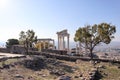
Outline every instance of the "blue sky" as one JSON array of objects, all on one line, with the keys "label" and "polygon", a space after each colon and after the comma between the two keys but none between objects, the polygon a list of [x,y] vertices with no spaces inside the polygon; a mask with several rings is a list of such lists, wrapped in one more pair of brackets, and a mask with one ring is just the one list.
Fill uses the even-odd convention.
[{"label": "blue sky", "polygon": [[25,31],[29,29],[33,29],[38,37],[39,38],[52,38],[56,40],[57,40],[57,37],[56,32],[64,29],[68,29],[68,31],[70,34],[70,40],[73,41],[73,39],[75,32],[78,28],[83,26],[87,24],[92,24],[90,25],[97,24],[104,22],[111,23],[116,26],[117,30],[114,41],[120,41],[120,36],[119,38],[120,30],[120,0],[0,0],[0,41],[6,41],[7,39],[14,38],[19,38],[19,34],[21,30]]}]

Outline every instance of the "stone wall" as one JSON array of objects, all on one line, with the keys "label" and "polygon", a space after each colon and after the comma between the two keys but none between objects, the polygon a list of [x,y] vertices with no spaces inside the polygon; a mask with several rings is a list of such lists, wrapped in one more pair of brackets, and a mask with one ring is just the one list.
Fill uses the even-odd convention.
[{"label": "stone wall", "polygon": [[46,52],[58,54],[63,55],[67,55],[67,51],[63,50],[57,50],[47,49],[43,49],[42,52]]},{"label": "stone wall", "polygon": [[24,54],[26,51],[27,50],[23,47],[25,46],[19,45],[13,45],[10,51],[11,53],[15,53]]},{"label": "stone wall", "polygon": [[0,48],[0,52],[5,53],[9,53],[10,51],[10,49],[6,48]]},{"label": "stone wall", "polygon": [[[54,58],[62,60],[71,61],[76,61],[78,59],[86,61],[90,61],[91,59],[88,57],[72,56],[66,55],[62,55],[54,53],[44,52],[35,51],[31,51],[30,50],[29,55],[41,55],[45,56],[49,58]],[[120,61],[113,60],[109,59],[99,59],[97,58],[92,60],[96,61],[107,62],[109,62],[120,63]]]},{"label": "stone wall", "polygon": [[[68,55],[67,52],[68,51],[60,50],[55,50],[47,49],[43,49],[42,52],[36,51],[36,49],[32,48],[30,49],[29,50],[28,56],[29,55],[42,55],[47,57],[54,58],[62,60],[73,61],[77,61],[75,60],[79,59],[87,61],[88,61],[92,60],[88,57],[73,56]],[[26,49],[22,46],[18,45],[14,45],[10,51],[11,52],[13,53],[26,54]],[[120,61],[118,61],[110,59],[101,59],[95,58],[97,59],[92,59],[96,61],[109,62],[120,63]],[[6,49],[0,49],[1,52],[3,50],[4,52],[9,50]]]},{"label": "stone wall", "polygon": [[[26,47],[25,49],[24,45],[13,45],[10,51],[12,53],[25,54],[26,52]],[[36,49],[34,48],[29,48],[28,51],[36,51]]]}]

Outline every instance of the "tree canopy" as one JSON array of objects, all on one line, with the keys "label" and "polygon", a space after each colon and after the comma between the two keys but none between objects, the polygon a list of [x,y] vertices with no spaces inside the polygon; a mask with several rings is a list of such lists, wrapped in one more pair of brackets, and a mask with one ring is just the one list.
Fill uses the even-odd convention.
[{"label": "tree canopy", "polygon": [[11,48],[12,45],[16,45],[19,44],[19,43],[18,39],[8,39],[6,43],[6,47],[9,48]]},{"label": "tree canopy", "polygon": [[20,37],[19,38],[20,44],[23,44],[27,47],[32,47],[32,43],[36,41],[37,41],[37,36],[35,36],[35,32],[32,30],[28,30],[27,32],[23,31],[21,31],[19,35]]},{"label": "tree canopy", "polygon": [[87,25],[83,27],[81,27],[77,30],[76,31],[74,39],[74,41],[78,42],[76,41],[78,41],[83,45],[81,46],[89,50],[91,58],[92,60],[93,56],[93,50],[95,47],[96,46],[102,42],[106,44],[109,44],[114,37],[113,35],[116,31],[116,27],[113,25],[106,23],[101,23],[99,24],[95,24],[91,26],[92,25]]}]

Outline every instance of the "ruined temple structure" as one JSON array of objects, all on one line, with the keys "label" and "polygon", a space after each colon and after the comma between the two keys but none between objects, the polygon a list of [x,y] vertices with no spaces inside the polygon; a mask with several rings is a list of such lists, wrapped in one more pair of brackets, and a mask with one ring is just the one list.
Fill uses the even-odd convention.
[{"label": "ruined temple structure", "polygon": [[[58,50],[65,50],[69,51],[69,38],[70,34],[68,33],[66,29],[64,30],[63,30],[59,32],[57,32],[58,40]],[[67,49],[66,46],[65,43],[66,45],[65,41],[65,37],[67,37]]]},{"label": "ruined temple structure", "polygon": [[[55,43],[54,39],[48,38],[40,38],[42,39],[37,39],[37,42],[43,42],[44,43],[43,48],[44,50],[46,46],[45,47],[45,42],[48,42],[48,46],[47,46],[49,50],[50,46],[49,44],[52,40],[53,45],[52,49],[55,49]],[[40,50],[41,52],[41,49]]]}]

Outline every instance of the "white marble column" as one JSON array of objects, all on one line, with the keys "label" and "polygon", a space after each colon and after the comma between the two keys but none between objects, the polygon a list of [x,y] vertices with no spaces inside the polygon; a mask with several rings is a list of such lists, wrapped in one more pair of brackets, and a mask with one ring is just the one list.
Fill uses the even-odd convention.
[{"label": "white marble column", "polygon": [[85,54],[87,54],[87,44],[85,44]]},{"label": "white marble column", "polygon": [[49,50],[50,46],[50,41],[48,39],[47,43],[48,41],[48,46],[47,46]]},{"label": "white marble column", "polygon": [[79,54],[80,54],[82,49],[81,48],[81,44],[79,40]]},{"label": "white marble column", "polygon": [[59,38],[59,50],[61,50],[61,35]]},{"label": "white marble column", "polygon": [[59,41],[60,38],[58,33],[58,51],[60,48],[60,39]]},{"label": "white marble column", "polygon": [[39,50],[41,53],[42,47],[41,42],[40,40],[40,45]]},{"label": "white marble column", "polygon": [[60,47],[59,45],[61,51],[63,48],[62,36],[60,36]]},{"label": "white marble column", "polygon": [[[57,35],[58,35],[58,48],[59,50],[65,50],[66,46],[69,52],[69,34],[67,33],[67,30],[63,30],[63,31],[57,32]],[[64,38],[67,37],[67,43],[66,44]],[[67,44],[67,45],[66,45]]]},{"label": "white marble column", "polygon": [[53,39],[53,49],[55,49],[55,41]]},{"label": "white marble column", "polygon": [[64,35],[63,38],[63,50],[65,50],[65,44]]},{"label": "white marble column", "polygon": [[43,44],[45,50],[45,41],[43,41]]},{"label": "white marble column", "polygon": [[77,53],[78,51],[78,45],[76,41],[76,54],[79,54]]},{"label": "white marble column", "polygon": [[68,33],[67,39],[67,43],[68,53],[69,51],[69,35]]}]

